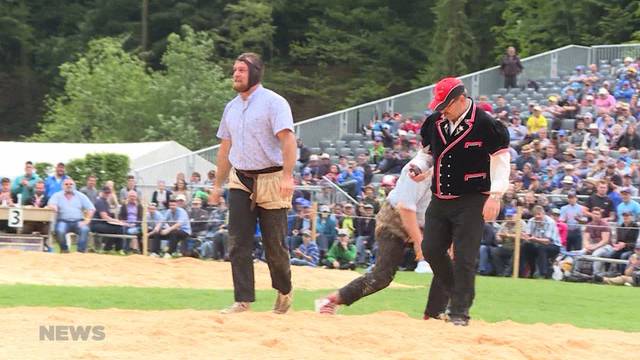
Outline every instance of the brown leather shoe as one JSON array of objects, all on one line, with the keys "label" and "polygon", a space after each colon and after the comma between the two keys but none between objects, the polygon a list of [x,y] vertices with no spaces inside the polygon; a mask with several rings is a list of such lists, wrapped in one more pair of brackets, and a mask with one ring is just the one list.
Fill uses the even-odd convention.
[{"label": "brown leather shoe", "polygon": [[292,302],[292,292],[288,292],[290,293],[285,295],[279,292],[278,291],[276,300],[274,305],[273,312],[277,314],[284,314],[290,309]]},{"label": "brown leather shoe", "polygon": [[231,314],[245,312],[249,310],[250,310],[250,303],[248,302],[234,302],[232,305],[220,311],[220,314]]}]

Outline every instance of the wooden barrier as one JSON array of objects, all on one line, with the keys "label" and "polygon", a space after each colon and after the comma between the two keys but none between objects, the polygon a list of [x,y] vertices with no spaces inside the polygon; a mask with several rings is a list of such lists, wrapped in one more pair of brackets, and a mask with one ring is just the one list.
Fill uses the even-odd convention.
[{"label": "wooden barrier", "polygon": [[516,224],[515,229],[514,250],[513,261],[513,271],[512,278],[519,278],[520,258],[521,239],[522,229],[521,223],[522,213],[522,208],[519,206],[517,209],[515,220]]}]

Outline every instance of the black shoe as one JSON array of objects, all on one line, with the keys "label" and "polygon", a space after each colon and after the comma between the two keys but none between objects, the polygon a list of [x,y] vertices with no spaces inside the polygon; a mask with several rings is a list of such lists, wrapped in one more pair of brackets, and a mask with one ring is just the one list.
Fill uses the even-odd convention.
[{"label": "black shoe", "polygon": [[449,315],[446,320],[446,321],[451,323],[456,326],[468,326],[469,322],[469,318],[465,316],[460,316],[456,315],[456,316]]}]

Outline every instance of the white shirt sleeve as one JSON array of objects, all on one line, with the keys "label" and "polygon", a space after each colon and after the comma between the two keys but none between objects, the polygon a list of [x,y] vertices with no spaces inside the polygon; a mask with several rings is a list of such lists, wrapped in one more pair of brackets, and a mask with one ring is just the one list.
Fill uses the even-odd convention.
[{"label": "white shirt sleeve", "polygon": [[428,154],[429,148],[428,144],[427,146],[423,147],[409,163],[414,164],[423,172],[427,171],[432,165],[433,160],[432,159],[431,155]]},{"label": "white shirt sleeve", "polygon": [[503,194],[507,191],[509,186],[510,164],[510,159],[511,157],[509,151],[503,151],[498,154],[490,156],[490,174],[491,184],[490,193],[496,193]]}]

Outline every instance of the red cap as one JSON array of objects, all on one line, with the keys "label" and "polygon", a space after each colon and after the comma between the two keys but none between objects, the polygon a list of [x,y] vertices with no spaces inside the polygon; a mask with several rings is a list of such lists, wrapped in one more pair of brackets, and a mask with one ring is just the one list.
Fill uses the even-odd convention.
[{"label": "red cap", "polygon": [[449,77],[441,80],[436,84],[433,90],[433,100],[430,102],[429,107],[431,110],[438,111],[442,111],[449,103],[451,101],[460,95],[464,94],[464,85],[460,79]]},{"label": "red cap", "polygon": [[478,104],[485,112],[492,113],[493,113],[492,105],[486,102],[481,102]]}]

